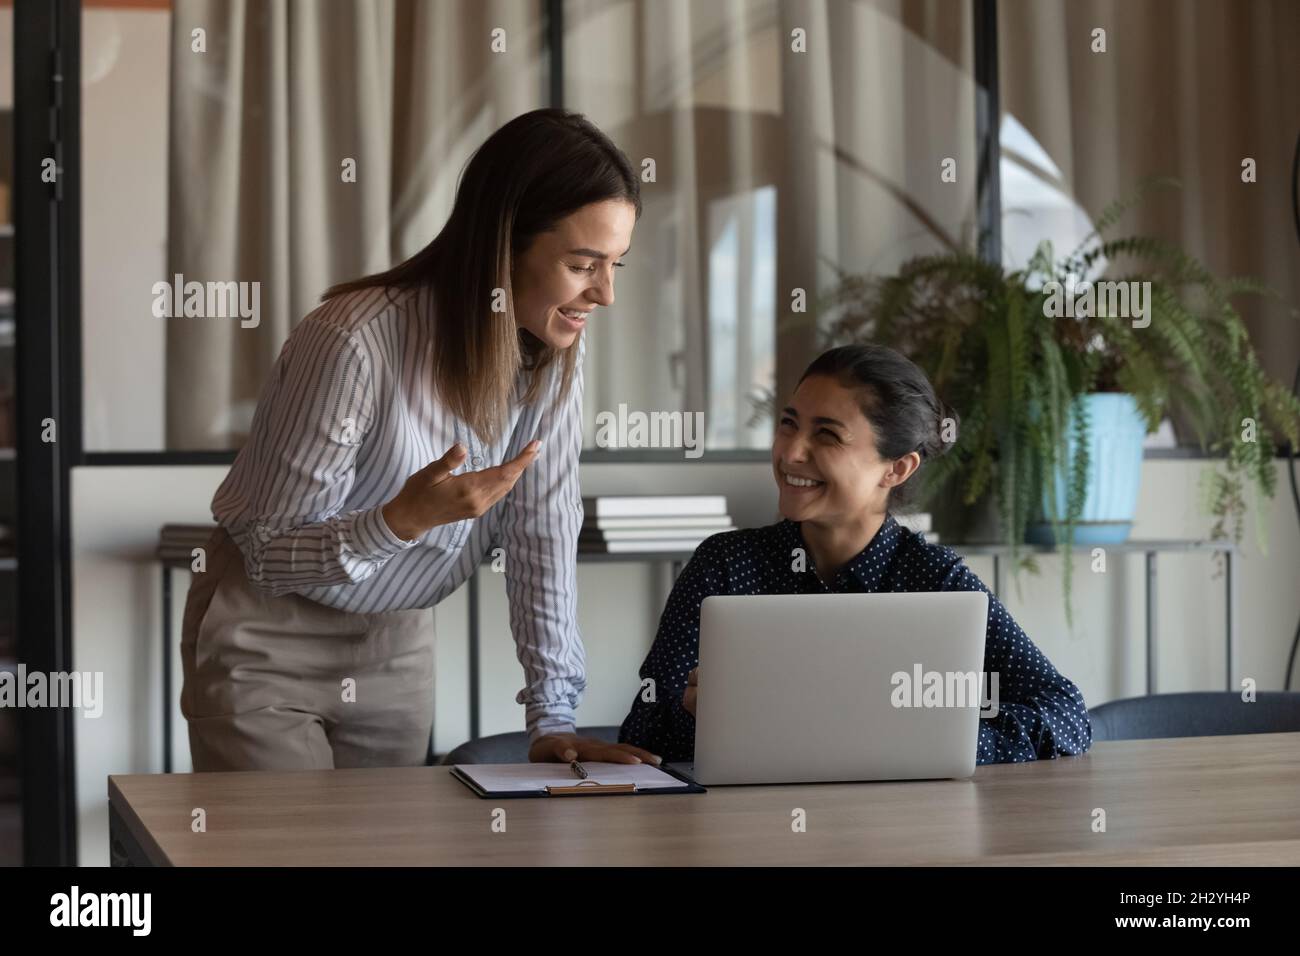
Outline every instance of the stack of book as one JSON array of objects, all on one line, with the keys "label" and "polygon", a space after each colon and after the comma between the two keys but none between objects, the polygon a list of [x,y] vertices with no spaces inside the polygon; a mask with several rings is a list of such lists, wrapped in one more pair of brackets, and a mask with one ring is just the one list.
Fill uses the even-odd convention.
[{"label": "stack of book", "polygon": [[939,543],[939,534],[932,530],[932,521],[931,514],[927,512],[917,512],[919,513],[899,514],[894,515],[896,522],[905,529],[922,534],[927,543]]},{"label": "stack of book", "polygon": [[656,495],[652,496],[609,496],[587,497],[583,499],[585,517],[579,540],[579,550],[584,553],[691,552],[705,539],[714,534],[735,529],[727,513],[725,496],[703,495]]}]

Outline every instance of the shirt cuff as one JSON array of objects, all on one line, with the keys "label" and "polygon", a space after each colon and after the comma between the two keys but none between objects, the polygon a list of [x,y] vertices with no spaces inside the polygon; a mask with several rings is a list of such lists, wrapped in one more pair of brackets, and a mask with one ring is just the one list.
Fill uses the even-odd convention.
[{"label": "shirt cuff", "polygon": [[572,709],[562,707],[558,709],[529,706],[526,710],[526,721],[530,744],[536,741],[539,737],[550,734],[572,734],[576,733],[575,715]]},{"label": "shirt cuff", "polygon": [[359,554],[372,559],[382,559],[413,547],[419,543],[419,539],[407,541],[397,536],[388,526],[382,515],[382,505],[373,508],[356,512],[352,524],[352,534],[353,542]]}]

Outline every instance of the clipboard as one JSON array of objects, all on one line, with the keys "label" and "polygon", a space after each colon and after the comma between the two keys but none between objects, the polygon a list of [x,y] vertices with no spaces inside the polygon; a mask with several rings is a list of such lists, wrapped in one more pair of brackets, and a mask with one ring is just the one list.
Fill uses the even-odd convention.
[{"label": "clipboard", "polygon": [[687,793],[707,793],[706,788],[694,782],[675,769],[665,766],[654,768],[681,782],[681,786],[664,786],[642,789],[631,783],[615,783],[605,784],[592,780],[579,780],[575,778],[572,784],[547,786],[543,789],[487,790],[457,766],[450,768],[450,774],[468,787],[474,794],[483,799],[512,799],[517,798],[583,796],[680,794]]}]

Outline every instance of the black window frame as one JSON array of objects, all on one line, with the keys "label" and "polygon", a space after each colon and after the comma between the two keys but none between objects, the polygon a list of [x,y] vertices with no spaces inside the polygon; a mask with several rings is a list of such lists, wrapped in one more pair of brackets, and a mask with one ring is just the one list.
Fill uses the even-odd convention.
[{"label": "black window frame", "polygon": [[[24,189],[14,189],[17,397],[18,584],[19,656],[31,670],[72,671],[70,505],[71,470],[75,467],[229,465],[237,451],[84,451],[81,241],[81,0],[15,0],[14,17],[15,171],[25,171]],[[20,723],[24,856],[27,865],[75,865],[77,861],[77,814],[73,710],[56,708],[24,709]],[[978,225],[985,254],[994,255],[1000,244],[999,121],[996,0],[973,0],[979,170],[977,190]],[[547,101],[564,105],[564,0],[538,0],[543,6]],[[596,450],[584,450],[582,462],[632,464],[681,462],[680,454],[669,450]],[[764,450],[706,451],[699,461],[756,462],[769,458]],[[53,155],[60,171],[55,185],[27,188],[43,158]],[[56,421],[57,442],[42,442],[40,422],[48,417]]]},{"label": "black window frame", "polygon": [[[72,672],[70,506],[70,469],[81,459],[80,92],[80,0],[17,0],[14,6],[14,187],[16,448],[17,657],[30,671]],[[75,865],[77,861],[77,812],[73,710],[67,707],[21,708],[19,726],[23,853],[25,865]],[[57,172],[53,184],[41,180],[42,163],[53,157]],[[43,441],[44,419],[55,421],[55,441]]]}]

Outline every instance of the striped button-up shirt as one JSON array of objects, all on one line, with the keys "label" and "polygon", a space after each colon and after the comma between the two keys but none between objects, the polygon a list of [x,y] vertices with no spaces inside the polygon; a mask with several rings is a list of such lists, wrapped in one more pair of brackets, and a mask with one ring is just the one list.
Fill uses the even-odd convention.
[{"label": "striped button-up shirt", "polygon": [[[292,330],[262,390],[248,439],[212,500],[213,519],[225,526],[242,552],[250,582],[273,595],[296,594],[345,612],[366,613],[434,606],[464,582],[490,550],[503,561],[510,607],[510,622],[526,683],[515,699],[524,706],[529,736],[573,731],[575,711],[585,687],[585,655],[576,621],[576,548],[583,515],[578,481],[582,396],[581,362],[570,393],[558,403],[559,363],[546,372],[552,379],[535,403],[522,405],[527,373],[521,373],[509,421],[495,444],[488,445],[437,400],[433,386],[431,290],[367,290],[341,295],[317,307]],[[381,507],[400,491],[406,479],[460,442],[469,452],[457,473],[480,470],[515,457],[534,437],[542,441],[541,451],[510,492],[483,516],[434,527],[412,542],[397,537],[383,519]]]}]

